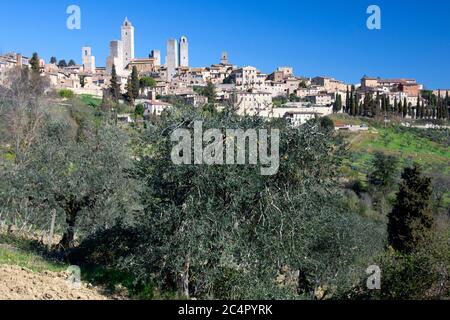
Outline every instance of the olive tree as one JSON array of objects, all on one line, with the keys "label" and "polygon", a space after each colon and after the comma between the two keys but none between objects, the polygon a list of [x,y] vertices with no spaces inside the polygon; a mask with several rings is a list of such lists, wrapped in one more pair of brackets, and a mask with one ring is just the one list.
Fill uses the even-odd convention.
[{"label": "olive tree", "polygon": [[65,232],[61,244],[65,247],[73,247],[75,243],[75,236],[77,229],[85,233],[93,232],[101,228],[111,227],[118,219],[129,220],[136,207],[132,200],[135,183],[130,180],[127,172],[131,162],[127,136],[117,128],[106,123],[96,124],[97,119],[91,119],[85,110],[77,109],[74,103],[66,118],[60,119],[53,114],[47,114],[36,131],[34,139],[20,164],[4,164],[5,170],[1,173],[0,196],[3,200],[6,213],[9,217],[3,217],[15,224],[18,216],[22,223],[40,230],[46,229],[50,220],[50,212],[54,210],[58,213],[58,226]]},{"label": "olive tree", "polygon": [[[347,212],[342,205],[337,183],[344,148],[341,140],[333,131],[323,127],[317,119],[300,128],[289,127],[281,120],[268,121],[259,117],[239,117],[231,113],[208,114],[186,107],[167,113],[156,125],[150,126],[142,142],[142,152],[136,164],[135,176],[146,182],[142,197],[145,213],[140,224],[143,231],[139,244],[124,261],[123,265],[143,278],[152,278],[164,289],[176,289],[181,296],[224,298],[247,298],[312,297],[318,287],[328,287],[331,293],[338,286],[348,286],[351,281],[346,274],[350,273],[370,243],[361,238],[361,234],[370,235],[371,229],[353,214]],[[171,140],[171,133],[177,128],[184,128],[192,132],[195,121],[203,121],[203,129],[280,129],[280,170],[273,176],[261,175],[261,165],[175,165],[170,158],[174,144]]]}]

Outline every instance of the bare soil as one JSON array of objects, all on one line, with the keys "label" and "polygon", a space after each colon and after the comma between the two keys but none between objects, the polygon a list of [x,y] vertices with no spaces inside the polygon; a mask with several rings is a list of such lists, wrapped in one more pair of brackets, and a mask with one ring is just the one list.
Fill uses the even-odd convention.
[{"label": "bare soil", "polygon": [[4,265],[0,265],[0,300],[109,300],[110,298],[102,293],[100,289],[84,283],[78,288],[72,287],[67,280],[69,276],[67,273],[55,273],[47,271],[40,273],[35,273],[28,269],[16,266]]}]

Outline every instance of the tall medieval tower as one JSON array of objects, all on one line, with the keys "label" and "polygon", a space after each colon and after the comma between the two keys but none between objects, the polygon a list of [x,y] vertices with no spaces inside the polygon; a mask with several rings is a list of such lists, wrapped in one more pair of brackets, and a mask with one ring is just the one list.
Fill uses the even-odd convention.
[{"label": "tall medieval tower", "polygon": [[135,58],[134,35],[134,28],[131,23],[131,22],[128,21],[128,18],[126,18],[121,28],[121,37],[123,48],[123,68],[127,67],[130,62]]},{"label": "tall medieval tower", "polygon": [[176,75],[176,70],[179,66],[179,62],[178,49],[177,40],[173,39],[169,39],[167,43],[166,68],[167,66],[167,80],[171,82],[172,78]]},{"label": "tall medieval tower", "polygon": [[187,37],[183,36],[184,37],[181,37],[179,44],[179,66],[184,67],[188,67],[189,65],[189,46]]}]

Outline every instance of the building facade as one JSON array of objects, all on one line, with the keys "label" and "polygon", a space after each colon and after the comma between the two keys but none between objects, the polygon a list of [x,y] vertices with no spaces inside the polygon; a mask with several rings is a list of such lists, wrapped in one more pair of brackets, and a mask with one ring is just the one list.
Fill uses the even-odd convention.
[{"label": "building facade", "polygon": [[156,63],[154,58],[147,58],[145,59],[134,59],[129,63],[127,69],[132,70],[135,66],[139,74],[148,74],[156,71]]}]

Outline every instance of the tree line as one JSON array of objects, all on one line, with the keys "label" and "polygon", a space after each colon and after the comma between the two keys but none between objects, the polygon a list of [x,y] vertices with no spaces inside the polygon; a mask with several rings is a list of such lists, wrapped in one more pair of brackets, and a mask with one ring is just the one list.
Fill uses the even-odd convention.
[{"label": "tree line", "polygon": [[342,96],[338,94],[333,105],[333,109],[335,113],[343,112],[351,116],[376,117],[380,116],[408,118],[415,119],[433,119],[444,120],[449,119],[450,105],[450,99],[447,91],[445,96],[441,96],[440,90],[437,96],[431,91],[423,91],[419,94],[415,105],[408,101],[406,97],[402,100],[395,97],[393,101],[388,95],[376,93],[366,93],[362,102],[358,98],[358,93],[353,85],[351,89],[347,89],[345,104],[342,100]]}]

